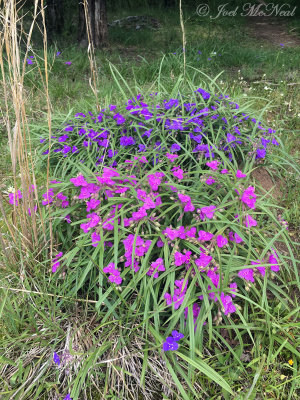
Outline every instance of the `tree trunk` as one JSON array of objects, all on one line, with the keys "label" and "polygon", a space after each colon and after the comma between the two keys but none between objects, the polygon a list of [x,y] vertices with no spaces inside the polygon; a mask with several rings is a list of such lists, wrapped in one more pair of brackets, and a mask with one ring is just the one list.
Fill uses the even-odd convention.
[{"label": "tree trunk", "polygon": [[164,0],[164,6],[167,8],[175,7],[175,0]]},{"label": "tree trunk", "polygon": [[94,12],[95,20],[95,29],[94,44],[97,48],[106,46],[108,43],[108,27],[107,23],[106,4],[105,0],[95,0],[95,14]]},{"label": "tree trunk", "polygon": [[[82,45],[86,45],[88,41],[87,34],[86,15],[88,19],[88,31],[90,40],[95,48],[99,48],[104,47],[108,44],[108,31],[106,9],[106,0],[83,0],[84,4],[80,3],[79,16],[79,22],[78,39]],[[84,7],[87,7],[86,14]]]},{"label": "tree trunk", "polygon": [[78,36],[77,38],[79,43],[82,44],[83,41],[86,40],[86,29],[85,16],[84,5],[81,1],[79,4],[79,12],[78,17],[79,15],[78,24]]},{"label": "tree trunk", "polygon": [[59,34],[61,34],[63,27],[64,22],[63,15],[63,0],[47,0],[46,17],[47,34],[48,36],[49,42],[53,40],[54,35]]}]

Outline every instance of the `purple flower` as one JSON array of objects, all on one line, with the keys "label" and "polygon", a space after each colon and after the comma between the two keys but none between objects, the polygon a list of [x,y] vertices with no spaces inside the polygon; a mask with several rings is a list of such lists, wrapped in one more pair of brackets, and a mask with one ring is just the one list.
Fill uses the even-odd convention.
[{"label": "purple flower", "polygon": [[256,152],[256,159],[261,158],[265,158],[266,154],[266,149],[262,148],[264,149],[260,149],[258,148]]},{"label": "purple flower", "polygon": [[209,176],[205,181],[206,184],[209,185],[213,185],[211,184],[215,183],[215,179],[213,177]]},{"label": "purple flower", "polygon": [[197,92],[202,96],[204,100],[208,100],[210,98],[210,94],[203,89],[201,88],[198,89],[194,92]]},{"label": "purple flower", "polygon": [[77,118],[81,116],[85,118],[87,116],[85,114],[81,113],[76,113],[75,116]]},{"label": "purple flower", "polygon": [[42,198],[43,196],[44,200],[42,200],[42,205],[47,205],[53,202],[53,200],[54,192],[52,188],[50,188],[46,193],[42,194]]},{"label": "purple flower", "polygon": [[81,186],[87,186],[88,183],[87,182],[83,176],[84,175],[80,175],[75,178],[71,178],[70,181],[70,182],[74,184],[74,186],[78,187]]},{"label": "purple flower", "polygon": [[147,217],[147,213],[145,207],[141,207],[137,212],[133,212],[132,215],[132,219],[136,221],[137,221],[146,217]]},{"label": "purple flower", "polygon": [[253,226],[257,226],[257,222],[252,216],[248,215],[246,215],[245,222],[245,226],[249,228]]},{"label": "purple flower", "polygon": [[174,229],[172,229],[168,227],[162,232],[168,239],[173,240],[175,240],[178,236],[178,231]]},{"label": "purple flower", "polygon": [[109,273],[112,274],[115,270],[115,265],[112,261],[112,263],[108,264],[108,266],[103,268],[103,272],[105,273]]},{"label": "purple flower", "polygon": [[18,189],[17,193],[9,193],[9,203],[13,205],[18,205],[19,203],[18,204],[18,199],[20,199],[24,196],[22,196],[22,192],[19,190]]},{"label": "purple flower", "polygon": [[271,141],[264,138],[261,138],[261,142],[264,148],[268,147],[267,146],[270,142]]},{"label": "purple flower", "polygon": [[120,139],[120,145],[123,146],[127,146],[134,145],[136,142],[134,138],[130,136],[126,137],[128,136],[122,136]]},{"label": "purple flower", "polygon": [[97,247],[100,241],[101,241],[101,237],[100,236],[97,232],[93,232],[91,235],[92,242],[92,246],[95,247]]},{"label": "purple flower", "polygon": [[110,282],[115,283],[118,285],[122,283],[122,279],[120,275],[120,271],[116,268],[114,263],[112,261],[107,267],[103,268],[103,272],[105,273],[109,273],[110,274],[108,278]]},{"label": "purple flower", "polygon": [[195,265],[196,263],[197,267],[201,269],[207,267],[210,263],[212,261],[212,257],[208,255],[204,254],[206,253],[201,253],[199,259],[198,257],[195,261]]},{"label": "purple flower", "polygon": [[176,330],[173,330],[172,333],[172,335],[175,341],[178,341],[182,339],[183,337],[184,339],[184,335]]},{"label": "purple flower", "polygon": [[183,171],[180,167],[176,166],[177,167],[172,168],[171,172],[172,172],[174,176],[178,178],[179,180],[183,179]]},{"label": "purple flower", "polygon": [[151,263],[151,266],[147,273],[147,275],[152,276],[155,278],[156,278],[159,276],[158,272],[164,272],[165,270],[164,263],[162,258],[158,258],[156,261]]},{"label": "purple flower", "polygon": [[172,337],[167,337],[165,342],[163,344],[163,350],[166,351],[175,351],[177,350],[179,346],[175,339]]},{"label": "purple flower", "polygon": [[71,223],[71,218],[69,214],[65,216],[64,219],[67,223]]},{"label": "purple flower", "polygon": [[230,293],[232,297],[236,297],[236,294],[235,294],[237,291],[237,284],[238,283],[234,282],[229,285],[229,286],[231,290],[230,289]]},{"label": "purple flower", "polygon": [[229,240],[225,237],[221,235],[218,235],[217,238],[217,244],[219,248],[221,248],[225,246],[226,244],[227,246],[228,241]]},{"label": "purple flower", "polygon": [[218,165],[219,167],[220,162],[215,160],[216,161],[207,162],[206,165],[213,170],[218,170]]},{"label": "purple flower", "polygon": [[53,360],[55,364],[60,365],[60,359],[57,353],[55,351],[53,355]]},{"label": "purple flower", "polygon": [[52,273],[55,273],[59,267],[60,266],[60,262],[62,262],[58,259],[60,258],[64,255],[63,254],[62,252],[59,252],[54,258],[52,261],[53,261],[52,268]]},{"label": "purple flower", "polygon": [[236,177],[240,179],[243,178],[247,177],[247,175],[243,173],[241,172],[243,171],[237,170]]},{"label": "purple flower", "polygon": [[225,295],[222,291],[220,298],[222,304],[224,308],[224,314],[227,315],[236,311],[236,308],[232,301],[232,299],[230,295]]},{"label": "purple flower", "polygon": [[61,53],[59,50],[56,54],[56,57],[59,57]]},{"label": "purple flower", "polygon": [[117,113],[118,114],[115,114],[113,118],[115,119],[118,125],[119,125],[123,124],[126,120],[121,114]]},{"label": "purple flower", "polygon": [[140,114],[144,116],[145,120],[147,120],[151,119],[153,115],[149,110],[148,108],[143,108],[140,112]]},{"label": "purple flower", "polygon": [[235,138],[237,137],[229,133],[227,133],[227,141],[228,143],[235,142],[237,138]]},{"label": "purple flower", "polygon": [[180,280],[175,280],[175,285],[174,294],[173,298],[169,293],[165,293],[164,297],[168,306],[174,305],[174,309],[176,310],[180,307],[184,300],[186,291],[187,291],[188,282],[186,282],[185,287],[183,287],[184,281],[184,279]]},{"label": "purple flower", "polygon": [[93,198],[93,199],[90,200],[86,203],[87,207],[87,212],[91,211],[92,210],[97,208],[101,203],[101,201]]},{"label": "purple flower", "polygon": [[175,152],[179,151],[181,148],[179,144],[175,143],[171,146],[170,150],[172,153]]},{"label": "purple flower", "polygon": [[203,207],[199,210],[197,210],[199,213],[201,219],[204,220],[205,218],[212,219],[214,217],[214,213],[216,210],[216,206],[212,205],[211,206]]},{"label": "purple flower", "polygon": [[64,399],[65,400],[72,400],[72,397],[71,399],[70,394],[67,394]]},{"label": "purple flower", "polygon": [[269,257],[269,258],[268,262],[273,265],[270,266],[272,267],[270,267],[273,272],[278,272],[280,268],[278,264],[278,260],[274,254],[272,253]]},{"label": "purple flower", "polygon": [[241,197],[241,201],[246,204],[249,208],[254,209],[255,209],[256,197],[257,197],[255,193],[254,194],[255,189],[253,186],[249,186],[243,193]]},{"label": "purple flower", "polygon": [[176,266],[180,266],[186,262],[186,256],[183,254],[177,251],[176,253],[175,251],[174,258],[175,261],[174,262]]},{"label": "purple flower", "polygon": [[[191,139],[198,143],[199,144],[201,143],[203,135],[202,137],[201,133],[200,135],[195,135],[192,133],[189,134],[189,135]],[[201,132],[201,128],[197,127],[200,129],[199,132],[200,130]],[[196,131],[195,129],[194,131]]]},{"label": "purple flower", "polygon": [[[116,273],[111,275],[110,274],[109,278],[108,278],[111,283],[115,283],[116,285],[120,285],[122,283],[122,279],[121,276],[120,276]],[[118,270],[119,274],[121,273]]]},{"label": "purple flower", "polygon": [[71,61],[69,61],[65,62],[65,64],[69,66],[73,63]]},{"label": "purple flower", "polygon": [[72,150],[72,148],[70,146],[66,145],[65,144],[62,150],[62,153],[65,154],[66,154]]},{"label": "purple flower", "polygon": [[214,235],[212,233],[201,230],[200,230],[198,234],[199,236],[199,240],[202,241],[210,241],[213,237]]},{"label": "purple flower", "polygon": [[230,231],[229,234],[229,239],[232,241],[236,242],[238,244],[244,241],[243,240],[237,233],[234,233]]},{"label": "purple flower", "polygon": [[80,226],[80,227],[85,233],[89,232],[90,229],[96,226],[97,226],[100,221],[100,217],[95,213],[90,213],[92,214],[88,214],[87,217],[88,219],[89,217],[90,221],[86,223],[82,223]]},{"label": "purple flower", "polygon": [[238,276],[248,281],[250,281],[254,283],[253,270],[254,269],[250,269],[248,268],[246,269],[242,269],[242,270],[238,272]]},{"label": "purple flower", "polygon": [[58,142],[65,142],[68,138],[69,140],[69,137],[66,133],[65,135],[60,136],[58,140]]},{"label": "purple flower", "polygon": [[157,244],[156,242],[157,247],[162,248],[160,247],[164,247],[164,241],[163,243],[162,239],[158,239]]},{"label": "purple flower", "polygon": [[182,124],[178,121],[174,120],[170,126],[169,124],[169,129],[172,130],[182,130],[183,128]]},{"label": "purple flower", "polygon": [[257,262],[251,261],[252,266],[253,265],[257,265],[256,269],[257,269],[259,273],[263,276],[265,276],[266,268],[262,266],[261,265],[261,261],[259,260],[255,261]]},{"label": "purple flower", "polygon": [[170,99],[167,103],[166,100],[164,105],[165,109],[169,109],[173,107],[177,107],[179,105],[179,101],[176,99]]},{"label": "purple flower", "polygon": [[155,174],[147,175],[148,181],[150,186],[153,191],[157,191],[159,186],[161,183],[161,179],[164,175],[164,173],[157,172],[153,173]]}]

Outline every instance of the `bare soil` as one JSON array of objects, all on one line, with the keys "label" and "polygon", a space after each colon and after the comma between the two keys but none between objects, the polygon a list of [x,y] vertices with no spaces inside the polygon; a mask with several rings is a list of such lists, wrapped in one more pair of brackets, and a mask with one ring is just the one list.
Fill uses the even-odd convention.
[{"label": "bare soil", "polygon": [[249,17],[247,21],[250,36],[255,38],[260,41],[265,41],[271,43],[269,44],[280,46],[281,43],[286,47],[296,47],[300,46],[300,37],[296,34],[289,31],[287,24],[287,20],[283,18],[265,17]]},{"label": "bare soil", "polygon": [[256,182],[258,182],[261,186],[264,192],[268,192],[271,191],[271,196],[275,199],[279,201],[282,199],[283,194],[280,189],[280,180],[278,179],[273,180],[269,172],[263,167],[259,167],[254,171],[252,172],[252,176]]}]

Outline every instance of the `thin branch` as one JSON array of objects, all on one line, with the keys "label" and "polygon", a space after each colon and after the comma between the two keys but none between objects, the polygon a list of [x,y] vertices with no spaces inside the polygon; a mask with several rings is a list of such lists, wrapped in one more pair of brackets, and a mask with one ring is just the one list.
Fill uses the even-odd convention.
[{"label": "thin branch", "polygon": [[0,289],[2,289],[17,292],[22,292],[30,294],[45,295],[50,297],[54,297],[72,301],[79,302],[91,303],[96,304],[97,302],[97,301],[86,299],[75,299],[75,298],[58,295],[53,294],[49,293],[36,291],[32,291],[24,289],[11,288],[0,286]]},{"label": "thin branch", "polygon": [[182,7],[182,0],[179,0],[180,17],[180,21],[182,33],[182,37],[183,53],[184,66],[183,71],[183,72],[185,76],[186,66],[186,40],[184,24],[183,18]]}]

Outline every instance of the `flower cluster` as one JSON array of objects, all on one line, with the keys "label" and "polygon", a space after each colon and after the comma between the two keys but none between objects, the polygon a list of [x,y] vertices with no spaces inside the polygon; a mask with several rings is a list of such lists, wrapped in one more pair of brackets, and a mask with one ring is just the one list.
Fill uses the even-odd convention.
[{"label": "flower cluster", "polygon": [[168,350],[175,351],[178,349],[179,345],[178,346],[178,341],[185,337],[184,336],[182,333],[181,333],[175,330],[172,331],[172,336],[167,337],[164,343],[163,344],[163,350],[166,351],[170,351]]},{"label": "flower cluster", "polygon": [[63,256],[63,252],[60,252],[53,258],[52,263],[52,272],[55,273],[60,266],[60,261],[61,263],[60,258]]},{"label": "flower cluster", "polygon": [[[50,151],[65,160],[69,175],[60,181],[52,180],[49,188],[41,196],[40,202],[45,213],[50,212],[56,230],[60,230],[60,237],[66,237],[60,251],[52,260],[52,272],[59,280],[62,256],[70,260],[74,253],[70,248],[78,245],[76,254],[82,254],[82,260],[92,259],[106,278],[102,283],[102,289],[115,288],[134,288],[138,285],[152,285],[166,314],[181,313],[186,320],[191,311],[195,326],[205,325],[203,310],[209,303],[218,323],[220,314],[229,318],[237,309],[241,301],[238,293],[242,286],[248,290],[259,279],[271,279],[279,269],[279,257],[275,249],[266,248],[258,229],[266,228],[268,215],[264,215],[261,200],[250,182],[249,172],[241,162],[246,152],[257,159],[271,145],[277,145],[273,130],[265,128],[257,121],[239,111],[239,107],[225,98],[216,96],[199,88],[191,99],[179,97],[160,101],[154,93],[149,104],[141,95],[127,101],[124,112],[112,104],[97,115],[77,113],[76,118],[55,134]],[[178,348],[174,335],[165,342],[164,350]],[[22,201],[22,192],[10,194],[10,202],[16,205]],[[68,157],[86,165],[74,173]],[[70,263],[69,274],[77,264],[79,270],[75,273],[80,275],[82,264]],[[79,281],[82,286],[89,276],[85,274]],[[274,235],[276,221],[269,231]],[[115,290],[110,290],[107,296],[114,296]]]},{"label": "flower cluster", "polygon": [[115,285],[119,285],[122,283],[122,279],[120,276],[120,271],[116,268],[114,263],[110,263],[107,267],[103,268],[103,272],[106,273],[110,274],[108,278],[110,282],[117,284]]},{"label": "flower cluster", "polygon": [[[106,248],[102,272],[108,275],[109,284],[119,286],[128,285],[133,274],[143,274],[153,279],[153,284],[165,279],[170,273],[175,274],[175,279],[163,295],[166,307],[175,312],[182,310],[186,319],[192,292],[195,299],[192,305],[193,316],[196,327],[204,296],[215,304],[217,309],[228,316],[236,311],[235,297],[238,291],[238,284],[244,283],[247,287],[261,276],[279,271],[279,261],[275,250],[259,261],[253,258],[249,267],[246,261],[248,257],[248,235],[254,236],[259,225],[254,213],[259,205],[259,200],[254,187],[247,185],[247,174],[240,170],[235,171],[231,168],[225,168],[221,159],[207,162],[209,168],[213,171],[216,182],[207,188],[205,180],[201,176],[191,188],[188,173],[180,179],[174,174],[174,160],[170,161],[167,153],[159,159],[154,170],[147,152],[142,160],[131,157],[119,167],[103,167],[102,172],[87,176],[81,173],[69,179],[69,183],[65,182],[65,193],[58,196],[55,187],[58,181],[53,181],[53,186],[42,197],[42,203],[66,214],[58,200],[48,202],[48,198],[68,201],[73,208],[72,220],[79,229],[78,235],[86,238],[86,245],[92,248]],[[241,269],[224,274],[224,268],[227,264],[228,254],[235,254]],[[225,202],[213,200],[211,204],[205,204],[205,198],[226,198],[229,192],[231,199]],[[118,233],[118,263],[115,262],[114,249],[115,235],[116,229]],[[53,260],[53,273],[60,267],[61,252]],[[199,285],[192,282],[198,275],[207,289],[199,291]],[[207,172],[202,170],[204,178]]]},{"label": "flower cluster", "polygon": [[[240,111],[237,104],[228,100],[227,96],[216,96],[200,88],[189,96],[180,95],[176,98],[159,100],[157,93],[151,95],[149,100],[140,95],[130,99],[122,106],[110,105],[97,114],[90,112],[86,113],[76,112],[74,119],[67,122],[61,130],[57,130],[52,136],[50,146],[46,137],[41,137],[40,142],[44,144],[42,152],[45,156],[50,151],[51,159],[64,158],[69,157],[94,169],[100,164],[115,167],[126,160],[129,154],[136,156],[135,162],[146,162],[142,155],[138,158],[136,153],[143,153],[148,150],[155,150],[156,156],[149,161],[154,165],[162,154],[167,151],[166,155],[171,162],[175,161],[178,156],[189,151],[197,162],[207,159],[214,159],[217,153],[222,153],[230,160],[241,153],[253,155],[258,159],[265,158],[267,150],[271,146],[277,146],[278,142],[274,136],[275,130],[263,126],[261,122]],[[183,168],[178,166],[173,169],[173,174],[183,180]],[[213,170],[217,169],[220,161],[214,160],[205,164]],[[214,177],[209,176],[206,181],[209,186],[214,183]],[[155,184],[160,178],[154,174],[150,179]],[[242,178],[241,171],[237,171],[237,178]],[[214,132],[218,132],[216,140]],[[222,173],[227,173],[225,168]]]}]

